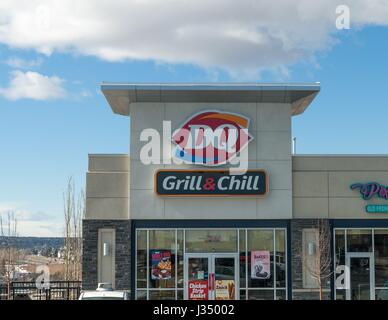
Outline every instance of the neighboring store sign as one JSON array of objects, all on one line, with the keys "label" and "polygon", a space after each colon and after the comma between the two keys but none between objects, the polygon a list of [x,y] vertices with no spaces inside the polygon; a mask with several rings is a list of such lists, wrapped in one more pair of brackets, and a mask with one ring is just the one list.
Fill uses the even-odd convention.
[{"label": "neighboring store sign", "polygon": [[215,284],[215,300],[234,300],[235,298],[235,285],[234,280],[217,280]]},{"label": "neighboring store sign", "polygon": [[388,213],[388,205],[377,205],[371,204],[366,206],[366,211],[369,213]]},{"label": "neighboring store sign", "polygon": [[[388,200],[388,187],[376,182],[371,182],[367,183],[356,183],[351,185],[350,188],[353,190],[358,189],[361,195],[364,200],[370,200],[375,197],[378,198]],[[367,213],[388,213],[388,205],[382,204],[368,204],[365,208]]]},{"label": "neighboring store sign", "polygon": [[268,251],[251,251],[251,278],[254,279],[269,279],[271,275],[270,268],[270,252]]},{"label": "neighboring store sign", "polygon": [[206,110],[194,115],[173,133],[172,141],[177,145],[173,156],[187,163],[199,164],[210,166],[216,166],[225,164],[235,157],[238,153],[244,149],[253,138],[248,132],[249,122],[248,118],[238,114],[222,111]]},{"label": "neighboring store sign", "polygon": [[384,199],[388,199],[388,187],[375,182],[370,182],[368,183],[356,183],[351,185],[350,187],[352,190],[357,189],[359,189],[360,193],[362,196],[364,200],[369,200],[374,197],[376,197]]},{"label": "neighboring store sign", "polygon": [[190,280],[188,284],[188,299],[191,300],[208,300],[208,281],[206,280]]},{"label": "neighboring store sign", "polygon": [[161,251],[151,251],[151,262],[152,266],[151,271],[151,276],[152,280],[169,279],[171,278],[171,251],[163,250],[159,250]]},{"label": "neighboring store sign", "polygon": [[268,179],[264,170],[249,170],[245,173],[240,175],[231,175],[228,170],[158,170],[155,175],[155,192],[161,196],[254,196],[265,195],[268,189]]}]

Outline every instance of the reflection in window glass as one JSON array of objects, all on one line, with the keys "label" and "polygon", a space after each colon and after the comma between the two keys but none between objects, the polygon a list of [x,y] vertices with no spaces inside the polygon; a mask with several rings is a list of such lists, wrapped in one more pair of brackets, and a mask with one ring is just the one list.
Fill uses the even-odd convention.
[{"label": "reflection in window glass", "polygon": [[276,290],[276,300],[286,300],[286,290]]},{"label": "reflection in window glass", "polygon": [[285,237],[285,231],[283,230],[276,230],[276,282],[276,286],[279,287],[286,287],[286,262],[287,264],[286,258]]},{"label": "reflection in window glass", "polygon": [[[265,287],[274,287],[273,271],[274,245],[273,230],[248,230],[248,288]],[[269,270],[266,270],[265,262],[264,260],[254,266],[256,273],[255,277],[252,278],[251,262],[252,251],[261,251],[261,254],[270,254],[270,259]]]},{"label": "reflection in window glass", "polygon": [[244,289],[245,290],[240,290],[240,300],[246,300],[247,296],[246,295],[246,290]]},{"label": "reflection in window glass", "polygon": [[274,290],[248,290],[248,300],[274,300]]},{"label": "reflection in window glass", "polygon": [[137,300],[146,300],[147,298],[147,291],[143,290],[137,290]]},{"label": "reflection in window glass", "polygon": [[346,290],[344,289],[337,289],[336,292],[336,300],[346,300]]},{"label": "reflection in window glass", "polygon": [[380,230],[376,229],[374,232],[375,260],[375,279],[376,287],[388,287],[388,229]]},{"label": "reflection in window glass", "polygon": [[147,231],[138,231],[137,234],[137,288],[146,288],[147,284]]},{"label": "reflection in window glass", "polygon": [[239,247],[240,253],[239,257],[240,261],[240,288],[245,288],[246,286],[246,231],[244,230],[240,230],[239,237]]},{"label": "reflection in window glass", "polygon": [[371,252],[372,250],[372,231],[369,229],[348,229],[347,232],[347,251],[350,252]]},{"label": "reflection in window glass", "polygon": [[175,230],[149,230],[149,284],[150,288],[175,288]]},{"label": "reflection in window glass", "polygon": [[183,300],[184,298],[184,294],[183,290],[177,290],[177,300]]},{"label": "reflection in window glass", "polygon": [[186,242],[185,246],[186,252],[194,253],[199,252],[237,252],[237,230],[226,230],[219,229],[215,230],[186,230],[186,234],[185,236]]},{"label": "reflection in window glass", "polygon": [[376,289],[375,292],[375,299],[378,300],[388,300],[388,290],[386,289]]},{"label": "reflection in window glass", "polygon": [[[339,278],[338,281],[338,285],[336,280],[336,283],[335,281],[336,286],[344,285],[344,279],[343,275],[344,271],[346,253],[345,248],[345,230],[335,230],[335,254],[336,270],[335,275],[336,279],[342,276],[342,280],[341,282]],[[345,298],[346,297],[342,295],[346,293],[345,292],[344,290],[336,290],[336,300],[344,300]],[[342,268],[339,266],[343,266]]]},{"label": "reflection in window glass", "polygon": [[336,266],[341,265],[345,265],[345,230],[335,230],[335,246],[336,262]]},{"label": "reflection in window glass", "polygon": [[175,290],[150,290],[149,293],[149,299],[152,300],[175,300]]}]

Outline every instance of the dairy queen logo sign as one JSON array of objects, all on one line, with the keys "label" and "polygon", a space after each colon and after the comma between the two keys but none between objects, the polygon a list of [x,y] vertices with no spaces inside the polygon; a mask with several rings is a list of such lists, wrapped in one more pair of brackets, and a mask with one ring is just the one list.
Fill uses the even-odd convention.
[{"label": "dairy queen logo sign", "polygon": [[172,140],[176,145],[174,156],[188,163],[198,164],[210,166],[217,166],[225,164],[235,157],[240,152],[244,149],[253,138],[248,132],[249,122],[249,118],[237,114],[221,111],[215,111],[207,110],[193,116],[174,132]]}]

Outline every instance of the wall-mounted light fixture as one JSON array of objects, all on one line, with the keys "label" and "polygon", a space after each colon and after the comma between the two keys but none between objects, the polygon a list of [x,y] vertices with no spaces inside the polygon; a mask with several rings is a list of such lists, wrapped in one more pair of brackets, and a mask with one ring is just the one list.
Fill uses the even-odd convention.
[{"label": "wall-mounted light fixture", "polygon": [[103,245],[103,256],[105,257],[110,255],[110,246],[108,242],[104,242]]},{"label": "wall-mounted light fixture", "polygon": [[313,256],[311,255],[315,255],[316,250],[316,246],[314,242],[309,242],[308,245],[308,255]]}]

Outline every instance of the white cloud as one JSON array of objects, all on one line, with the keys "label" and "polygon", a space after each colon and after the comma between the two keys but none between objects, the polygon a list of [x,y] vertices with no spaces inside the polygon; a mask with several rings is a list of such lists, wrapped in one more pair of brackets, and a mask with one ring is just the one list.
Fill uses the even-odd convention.
[{"label": "white cloud", "polygon": [[16,69],[30,69],[40,67],[43,62],[43,58],[39,58],[31,60],[22,59],[17,57],[11,57],[4,61],[4,63],[7,64],[7,65]]},{"label": "white cloud", "polygon": [[[118,0],[114,1],[106,0],[2,0],[0,4],[0,43],[18,48],[33,49],[41,53],[50,54],[55,51],[70,52],[86,55],[92,55],[108,61],[119,61],[129,59],[151,60],[167,63],[191,63],[207,68],[219,68],[235,74],[247,72],[254,75],[265,69],[282,71],[286,66],[305,59],[310,59],[317,51],[329,49],[336,41],[336,35],[339,31],[335,29],[336,7],[344,3],[343,0],[211,0]],[[350,7],[351,19],[351,27],[361,27],[369,24],[388,25],[388,0],[353,0],[347,3]]]},{"label": "white cloud", "polygon": [[10,100],[26,99],[43,100],[57,99],[66,96],[66,92],[63,86],[64,80],[55,76],[49,77],[36,72],[29,71],[25,72],[19,71],[13,71],[11,74],[11,79],[8,87],[0,87],[0,95],[1,95]]},{"label": "white cloud", "polygon": [[5,234],[7,234],[6,225],[5,221],[8,221],[7,212],[12,211],[14,214],[17,221],[17,234],[20,236],[28,236],[51,237],[59,237],[63,236],[63,230],[64,224],[61,220],[56,217],[51,216],[45,213],[40,211],[35,212],[27,209],[25,204],[13,202],[0,202],[0,215],[3,220],[3,227]]}]

